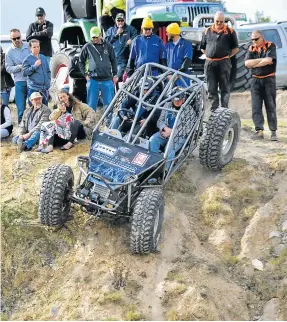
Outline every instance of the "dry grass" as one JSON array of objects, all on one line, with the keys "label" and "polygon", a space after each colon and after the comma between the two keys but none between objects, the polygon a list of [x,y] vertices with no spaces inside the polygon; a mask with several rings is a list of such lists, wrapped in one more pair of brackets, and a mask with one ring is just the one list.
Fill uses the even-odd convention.
[{"label": "dry grass", "polygon": [[106,293],[99,297],[98,303],[100,304],[104,304],[112,302],[121,302],[122,298],[121,293],[119,292],[112,292],[110,293]]},{"label": "dry grass", "polygon": [[144,320],[144,315],[138,311],[137,312],[136,305],[129,305],[128,309],[124,317],[124,320],[127,321],[140,321]]},{"label": "dry grass", "polygon": [[185,281],[185,277],[177,271],[175,270],[173,270],[168,272],[166,277],[165,280],[171,281],[175,281],[179,283],[184,283]]}]

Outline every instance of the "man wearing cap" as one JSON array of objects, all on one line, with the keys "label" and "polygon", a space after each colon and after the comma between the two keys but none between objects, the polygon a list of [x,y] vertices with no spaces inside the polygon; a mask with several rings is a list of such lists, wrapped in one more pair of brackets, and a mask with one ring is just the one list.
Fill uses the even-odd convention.
[{"label": "man wearing cap", "polygon": [[[190,75],[189,67],[190,68],[192,61],[192,57],[193,53],[192,46],[191,42],[180,37],[180,28],[177,23],[173,23],[168,25],[166,29],[168,38],[168,41],[166,45],[167,59],[167,65],[168,67],[182,72]],[[175,85],[185,87],[190,85],[190,81],[186,78],[184,78],[185,83],[180,79],[176,80]]]},{"label": "man wearing cap", "polygon": [[10,38],[12,41],[12,45],[8,50],[6,56],[5,63],[5,67],[7,72],[14,76],[15,88],[15,100],[17,108],[18,118],[18,123],[20,123],[26,106],[27,92],[27,86],[26,77],[23,75],[22,66],[24,60],[30,53],[29,44],[22,42],[21,37],[21,32],[17,29],[12,29],[10,32]]},{"label": "man wearing cap", "polygon": [[28,93],[28,98],[34,92],[40,92],[43,97],[43,103],[48,106],[48,101],[49,91],[51,80],[51,74],[48,62],[45,56],[40,53],[40,42],[36,39],[31,39],[29,43],[31,54],[26,57],[23,62],[23,75],[27,77]]},{"label": "man wearing cap", "polygon": [[100,27],[95,27],[91,28],[90,33],[91,42],[84,45],[79,56],[79,67],[83,75],[85,75],[87,82],[87,104],[96,111],[98,103],[99,92],[101,92],[104,108],[106,108],[111,102],[115,94],[114,85],[118,82],[117,69],[117,63],[113,47],[110,43],[102,39]]},{"label": "man wearing cap", "polygon": [[38,92],[33,92],[30,97],[32,103],[32,107],[27,108],[24,113],[23,117],[18,129],[20,134],[13,138],[13,143],[18,146],[18,152],[27,151],[32,150],[33,146],[38,143],[40,136],[40,131],[42,123],[49,121],[49,116],[51,113],[51,111],[46,105],[42,104],[42,95]]},{"label": "man wearing cap", "polygon": [[53,24],[45,19],[46,15],[44,9],[40,7],[36,9],[36,22],[30,24],[30,25],[26,33],[26,41],[28,41],[32,39],[36,39],[40,41],[40,45],[41,49],[40,53],[44,55],[47,59],[49,64],[50,64],[50,60],[53,54],[51,39],[53,35]]},{"label": "man wearing cap", "polygon": [[115,25],[107,30],[105,39],[110,42],[113,46],[116,58],[117,58],[117,68],[118,72],[117,75],[120,81],[122,81],[122,77],[128,62],[130,47],[132,41],[137,35],[137,30],[132,26],[125,24],[125,17],[123,13],[118,13],[116,16]]},{"label": "man wearing cap", "polygon": [[[133,40],[131,50],[127,67],[127,75],[130,77],[134,72],[138,68],[143,65],[147,63],[158,63],[166,66],[166,50],[163,42],[161,38],[153,34],[152,30],[154,27],[152,20],[148,17],[143,19],[141,27],[142,31],[142,35],[140,35]],[[158,75],[158,69],[154,69],[152,72],[153,76]]]},{"label": "man wearing cap", "polygon": [[224,24],[225,20],[223,12],[216,12],[214,19],[214,24],[206,29],[203,33],[200,47],[202,52],[206,55],[205,70],[205,75],[206,75],[208,91],[212,102],[211,105],[211,110],[216,110],[219,106],[218,86],[220,90],[221,106],[227,108],[229,103],[230,93],[230,77],[232,65],[230,58],[236,54],[239,51],[238,46],[238,39],[234,30]]}]

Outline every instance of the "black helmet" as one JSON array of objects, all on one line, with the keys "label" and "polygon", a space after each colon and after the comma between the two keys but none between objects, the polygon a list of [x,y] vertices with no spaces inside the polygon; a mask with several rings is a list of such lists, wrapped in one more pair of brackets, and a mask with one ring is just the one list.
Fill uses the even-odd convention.
[{"label": "black helmet", "polygon": [[[153,78],[151,77],[146,77],[146,81],[144,83],[143,89],[145,90],[149,89],[153,86],[155,82]],[[141,78],[139,84],[140,88],[141,88],[144,78]]]},{"label": "black helmet", "polygon": [[184,88],[178,86],[174,88],[170,91],[170,92],[169,96],[173,96],[173,95],[177,94],[176,96],[172,98],[172,101],[177,101],[182,99],[186,97],[186,92],[184,92]]}]

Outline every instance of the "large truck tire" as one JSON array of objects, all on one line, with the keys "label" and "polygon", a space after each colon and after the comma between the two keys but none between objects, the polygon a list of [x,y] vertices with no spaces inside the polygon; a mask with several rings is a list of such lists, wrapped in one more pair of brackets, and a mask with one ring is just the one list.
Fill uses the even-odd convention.
[{"label": "large truck tire", "polygon": [[212,170],[220,170],[232,160],[238,141],[241,127],[239,115],[227,108],[218,108],[213,112],[212,112],[204,129],[202,138],[200,144],[199,151],[200,163],[204,166]]},{"label": "large truck tire", "polygon": [[246,54],[248,50],[249,44],[247,43],[239,45],[239,52],[235,55],[235,59],[232,59],[232,64],[231,79],[232,89],[230,89],[234,92],[242,92],[248,90],[250,87],[252,78],[251,73],[251,69],[247,69],[245,66],[245,60]]},{"label": "large truck tire", "polygon": [[70,0],[71,6],[72,9],[74,14],[77,19],[86,18],[96,18],[96,6],[93,5],[93,0]]},{"label": "large truck tire", "polygon": [[130,242],[130,251],[134,254],[147,254],[156,251],[159,241],[163,222],[164,212],[164,198],[163,193],[161,189],[155,189],[149,188],[143,190],[139,195],[136,201],[132,217],[131,225]]},{"label": "large truck tire", "polygon": [[[51,68],[51,75],[52,81],[54,81],[58,74],[61,68],[69,67],[71,63],[72,58],[77,54],[79,54],[81,50],[81,48],[77,47],[71,48],[65,48],[56,53],[52,58],[51,63],[50,70]],[[85,103],[86,101],[86,81],[84,77],[79,73],[77,77],[73,79],[73,95],[75,96],[80,100]],[[65,86],[59,86],[58,90],[60,90],[62,87],[67,86],[68,88],[69,82],[69,75],[68,77],[63,85]]]},{"label": "large truck tire", "polygon": [[39,205],[38,211],[39,217],[41,224],[49,226],[62,226],[68,219],[70,215],[71,203],[71,198],[73,193],[74,177],[71,167],[64,165],[60,164],[56,164],[48,168],[45,174],[40,192]]}]

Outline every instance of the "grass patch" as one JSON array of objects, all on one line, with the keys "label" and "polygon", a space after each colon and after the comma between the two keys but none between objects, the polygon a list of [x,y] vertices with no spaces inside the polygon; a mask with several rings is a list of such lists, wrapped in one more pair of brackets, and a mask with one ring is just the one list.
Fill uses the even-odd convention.
[{"label": "grass patch", "polygon": [[186,168],[185,166],[182,168],[172,176],[170,180],[166,186],[166,190],[169,191],[184,193],[195,193],[197,189],[197,188],[193,182],[192,182],[190,177],[186,175]]},{"label": "grass patch", "polygon": [[272,259],[268,262],[274,265],[280,265],[286,262],[287,260],[287,249],[284,249],[277,258]]},{"label": "grass patch", "polygon": [[240,260],[236,257],[238,256],[226,255],[225,255],[224,259],[226,263],[226,264],[231,265],[236,265],[239,261]]},{"label": "grass patch", "polygon": [[119,292],[110,292],[112,293],[107,293],[103,294],[103,296],[99,298],[98,302],[101,304],[103,304],[109,302],[120,302],[122,299],[121,293]]},{"label": "grass patch", "polygon": [[211,226],[214,224],[214,218],[219,215],[230,216],[232,215],[232,209],[227,205],[221,202],[214,201],[210,201],[209,203],[206,202],[203,206],[202,208],[203,212],[203,219],[205,224]]},{"label": "grass patch", "polygon": [[250,218],[253,217],[256,212],[258,208],[258,205],[252,205],[248,206],[248,207],[244,209],[244,215],[246,218]]},{"label": "grass patch", "polygon": [[185,282],[185,278],[178,272],[174,270],[168,272],[166,277],[165,280],[171,281],[175,281],[179,283],[183,283]]},{"label": "grass patch", "polygon": [[169,310],[166,314],[167,320],[170,321],[176,321],[180,320],[179,317],[178,312],[176,310],[172,309],[173,310]]},{"label": "grass patch", "polygon": [[124,320],[129,321],[137,321],[144,320],[144,315],[136,310],[136,306],[134,305],[130,305],[125,315]]},{"label": "grass patch", "polygon": [[118,321],[120,320],[114,317],[108,317],[102,320],[103,321]]}]

